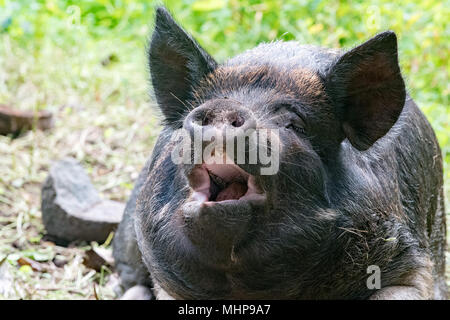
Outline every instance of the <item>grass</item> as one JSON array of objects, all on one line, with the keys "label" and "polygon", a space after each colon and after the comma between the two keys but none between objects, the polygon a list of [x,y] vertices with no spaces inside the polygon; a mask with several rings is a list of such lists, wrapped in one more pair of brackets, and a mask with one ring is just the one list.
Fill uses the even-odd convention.
[{"label": "grass", "polygon": [[[104,0],[100,1],[40,0],[22,1],[0,0],[0,102],[25,110],[51,110],[55,116],[55,127],[49,132],[34,130],[18,139],[0,136],[0,298],[22,299],[109,299],[114,297],[112,290],[115,279],[107,267],[100,272],[87,268],[82,262],[84,251],[99,244],[109,249],[109,244],[81,243],[68,248],[59,247],[45,240],[40,211],[40,186],[47,174],[52,161],[68,155],[78,159],[87,170],[95,186],[105,198],[126,201],[141,167],[149,155],[160,128],[157,114],[149,97],[148,71],[146,67],[145,46],[152,20],[155,3],[144,0]],[[287,1],[209,0],[166,1],[168,6],[183,25],[220,61],[264,41],[296,39],[301,42],[333,47],[352,47],[381,30],[392,29],[398,34],[401,66],[411,95],[426,114],[437,134],[445,160],[445,177],[447,212],[450,207],[450,176],[449,37],[448,19],[450,6],[448,1],[407,1],[399,5],[386,1],[360,1],[344,2],[291,0]],[[27,258],[40,264],[34,270],[20,258]]]}]

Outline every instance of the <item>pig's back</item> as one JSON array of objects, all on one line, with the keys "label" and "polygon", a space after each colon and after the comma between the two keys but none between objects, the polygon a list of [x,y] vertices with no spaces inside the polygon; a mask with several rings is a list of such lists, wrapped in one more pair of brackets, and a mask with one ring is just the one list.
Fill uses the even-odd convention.
[{"label": "pig's back", "polygon": [[368,150],[365,158],[368,163],[378,162],[385,163],[388,167],[378,169],[386,171],[378,173],[381,175],[390,174],[391,180],[395,179],[398,183],[400,196],[404,210],[416,228],[420,225],[421,230],[427,230],[427,215],[436,208],[436,201],[439,191],[442,187],[442,160],[440,148],[431,125],[409,95],[407,95],[404,108],[396,123],[387,134],[376,142],[372,148]]},{"label": "pig's back", "polygon": [[433,276],[435,280],[434,299],[443,299],[446,294],[445,274],[446,226],[446,219],[444,205],[443,180],[443,162],[440,148],[434,132],[429,122],[408,94],[403,111],[397,122],[385,137],[381,138],[379,143],[374,146],[373,150],[369,150],[369,160],[376,161],[382,153],[384,158],[393,158],[396,169],[385,168],[392,175],[392,179],[396,178],[398,185],[399,195],[404,214],[406,217],[405,221],[411,231],[419,240],[421,246],[430,249],[433,266]]},{"label": "pig's back", "polygon": [[401,238],[395,241],[402,241],[405,248],[414,247],[417,252],[418,258],[424,257],[423,251],[430,252],[433,265],[434,288],[435,298],[441,298],[445,296],[446,287],[445,282],[445,217],[443,187],[443,173],[441,152],[434,132],[429,122],[411,98],[407,96],[404,108],[398,120],[388,133],[366,151],[362,152],[355,150],[347,140],[342,143],[342,160],[348,170],[347,179],[338,186],[342,189],[351,190],[344,196],[335,193],[334,198],[351,199],[348,204],[345,199],[335,205],[343,209],[356,199],[364,188],[364,199],[360,205],[367,208],[378,208],[373,212],[383,212],[386,216],[382,219],[392,221],[408,233],[400,232]]}]

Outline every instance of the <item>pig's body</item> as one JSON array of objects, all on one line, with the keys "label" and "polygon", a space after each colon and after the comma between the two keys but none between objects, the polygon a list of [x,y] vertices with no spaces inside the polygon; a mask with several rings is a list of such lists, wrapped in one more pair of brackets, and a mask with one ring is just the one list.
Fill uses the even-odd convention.
[{"label": "pig's body", "polygon": [[[319,133],[311,133],[308,144],[303,145],[282,132],[280,138],[284,145],[279,174],[272,177],[255,177],[268,198],[263,206],[255,206],[248,212],[238,200],[232,210],[219,207],[220,220],[231,215],[245,230],[232,228],[219,237],[220,229],[209,238],[207,229],[197,245],[183,232],[183,207],[191,198],[192,190],[182,168],[172,163],[171,152],[176,143],[170,141],[175,127],[169,124],[162,131],[153,151],[153,155],[141,173],[126,209],[114,243],[116,264],[125,289],[138,284],[162,289],[175,298],[198,299],[364,299],[445,298],[445,217],[443,191],[442,160],[439,146],[431,126],[410,97],[406,97],[400,116],[390,130],[364,151],[359,151],[346,139],[334,145],[329,140],[340,133],[331,129],[335,119],[314,124]],[[284,89],[292,97],[309,95],[312,88],[322,88],[321,84],[326,82],[328,72],[342,55],[339,51],[299,45],[294,42],[277,42],[262,45],[232,59],[212,72],[213,81],[205,82],[195,96],[194,105],[223,96],[241,102],[262,122],[263,107]],[[381,269],[381,290],[368,289],[367,280],[372,274],[366,271],[373,264]],[[294,164],[288,151],[293,142],[304,161]],[[294,83],[302,83],[303,89],[286,89],[290,77]],[[319,92],[313,96],[320,101],[329,101],[325,92]],[[230,242],[230,247],[201,244],[209,242]],[[240,81],[250,83],[244,91],[234,89],[243,85]],[[233,80],[227,89],[220,77]],[[308,75],[308,79],[296,80],[299,73]],[[247,76],[256,73],[258,81]],[[264,77],[275,79],[270,85]],[[325,142],[315,137],[322,134]],[[308,104],[308,99],[302,98],[303,104]]]}]

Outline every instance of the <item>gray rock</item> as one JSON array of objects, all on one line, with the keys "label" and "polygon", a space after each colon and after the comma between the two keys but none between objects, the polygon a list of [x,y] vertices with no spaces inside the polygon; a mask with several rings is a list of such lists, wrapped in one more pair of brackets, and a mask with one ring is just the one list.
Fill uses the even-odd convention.
[{"label": "gray rock", "polygon": [[75,159],[66,158],[55,163],[51,166],[49,175],[42,188],[42,200],[41,205],[43,222],[48,235],[57,239],[68,242],[76,240],[94,241],[101,242],[105,241],[110,232],[116,228],[121,219],[124,208],[124,204],[114,201],[101,199],[84,170]]}]

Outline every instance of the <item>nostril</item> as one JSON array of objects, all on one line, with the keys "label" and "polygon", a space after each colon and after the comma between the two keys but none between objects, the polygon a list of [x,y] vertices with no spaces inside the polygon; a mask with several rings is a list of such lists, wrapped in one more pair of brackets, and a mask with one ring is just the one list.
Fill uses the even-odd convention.
[{"label": "nostril", "polygon": [[183,127],[193,136],[195,131],[206,129],[206,127],[215,127],[220,128],[228,126],[239,130],[256,129],[256,122],[251,112],[245,108],[239,105],[233,105],[218,103],[217,100],[210,101],[201,106],[197,107],[189,113],[183,122]]},{"label": "nostril", "polygon": [[202,120],[201,122],[202,126],[206,126],[212,124],[214,120],[214,114],[210,111],[209,110],[202,115]]},{"label": "nostril", "polygon": [[241,116],[237,116],[231,123],[232,126],[235,127],[240,127],[245,123],[245,119]]}]

